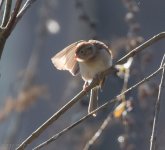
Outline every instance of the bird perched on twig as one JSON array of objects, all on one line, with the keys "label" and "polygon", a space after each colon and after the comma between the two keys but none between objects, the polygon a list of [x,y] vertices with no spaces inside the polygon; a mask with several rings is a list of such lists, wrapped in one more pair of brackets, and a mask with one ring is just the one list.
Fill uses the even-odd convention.
[{"label": "bird perched on twig", "polygon": [[[81,76],[85,83],[83,87],[84,90],[100,72],[104,71],[110,67],[112,66],[112,55],[110,50],[107,45],[100,41],[95,40],[83,41],[85,40],[81,40],[79,41],[74,43],[68,46],[58,53],[51,59],[55,67],[60,70],[67,70],[74,76],[80,73]],[[100,85],[95,87],[91,90],[89,106],[88,107],[88,113],[92,112],[93,110],[97,109],[98,93],[98,91],[100,87],[104,80],[100,80]],[[97,114],[93,114],[94,117]]]}]

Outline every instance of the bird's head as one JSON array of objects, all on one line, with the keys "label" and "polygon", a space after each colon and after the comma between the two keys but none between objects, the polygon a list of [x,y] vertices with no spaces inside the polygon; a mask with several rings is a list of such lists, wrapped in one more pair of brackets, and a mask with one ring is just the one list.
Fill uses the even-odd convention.
[{"label": "bird's head", "polygon": [[96,53],[96,49],[93,43],[87,42],[83,42],[79,44],[78,43],[77,48],[75,53],[75,57],[77,61],[82,62],[87,61],[94,57]]}]

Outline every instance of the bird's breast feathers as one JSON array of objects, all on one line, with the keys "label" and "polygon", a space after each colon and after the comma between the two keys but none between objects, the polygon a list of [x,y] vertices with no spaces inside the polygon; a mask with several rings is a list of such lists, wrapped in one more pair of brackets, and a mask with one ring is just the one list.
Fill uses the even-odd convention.
[{"label": "bird's breast feathers", "polygon": [[103,71],[104,71],[109,68],[112,64],[112,59],[109,53],[104,49],[103,49],[99,51],[99,55],[96,56],[98,57],[95,57],[92,61],[86,62],[79,62],[80,71],[81,77],[82,75],[83,80],[87,81],[91,81],[95,76],[97,74]]}]

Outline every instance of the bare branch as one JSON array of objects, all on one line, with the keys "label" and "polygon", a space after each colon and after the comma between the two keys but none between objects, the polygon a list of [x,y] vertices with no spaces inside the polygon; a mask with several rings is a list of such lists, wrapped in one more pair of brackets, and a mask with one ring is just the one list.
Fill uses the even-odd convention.
[{"label": "bare branch", "polygon": [[[0,31],[0,57],[1,59],[2,54],[5,44],[6,41],[9,36],[17,23],[21,18],[26,11],[31,5],[32,3],[36,1],[37,0],[27,0],[21,10],[20,10],[22,2],[24,1],[22,0],[17,0],[15,4],[15,7],[13,12],[8,19],[8,17],[5,17],[4,20],[5,20],[3,24],[4,25],[7,27],[3,28],[1,26]],[[2,0],[0,3],[0,8],[1,8],[4,1],[5,0]],[[10,13],[9,12],[9,9],[5,9],[8,10],[6,14]],[[13,0],[8,0],[9,2]],[[8,16],[7,14],[6,16]]]},{"label": "bare branch", "polygon": [[[150,150],[155,150],[156,148],[156,136],[157,128],[158,120],[160,109],[161,96],[162,96],[161,92],[162,92],[164,81],[165,83],[165,68],[163,68],[162,73],[161,80],[159,85],[159,89],[157,98],[155,108],[154,118],[152,132],[150,142]],[[162,59],[162,61],[160,67],[164,66],[165,57],[165,53]]]},{"label": "bare branch", "polygon": [[87,115],[83,117],[78,121],[74,123],[68,127],[64,129],[60,132],[56,134],[52,137],[46,141],[42,143],[33,149],[34,150],[38,150],[47,145],[56,140],[64,134],[73,128],[78,125],[82,122],[90,117],[93,117],[94,112],[95,113],[101,109],[105,108],[106,106],[115,102],[116,102],[116,98],[115,100],[112,100],[107,102],[99,107],[98,108]]},{"label": "bare branch", "polygon": [[17,14],[21,6],[22,0],[17,0],[15,6],[14,10],[10,17],[10,18],[7,23],[6,27],[2,29],[2,28],[1,26],[0,43],[0,59],[2,55],[2,54],[5,44],[6,41],[8,37],[12,31],[15,25],[15,22]]},{"label": "bare branch", "polygon": [[1,27],[5,27],[8,21],[9,21],[11,8],[12,4],[12,0],[6,0],[5,8],[4,11],[3,18],[2,22]]},{"label": "bare branch", "polygon": [[[23,142],[17,149],[17,150],[21,150],[23,149],[29,144],[33,141],[46,129],[62,115],[69,109],[85,95],[94,87],[99,84],[99,80],[95,79],[94,79],[90,85],[86,88],[86,91],[82,91],[79,93],[71,100],[58,111],[44,123],[36,130],[26,139]],[[105,71],[101,73],[102,77],[104,77],[113,73],[116,72],[115,65],[126,61],[129,57],[133,57],[133,56],[149,46],[153,44],[157,41],[161,39],[165,38],[165,32],[162,32],[155,36],[150,39],[136,48],[134,49],[122,58],[114,65]]]},{"label": "bare branch", "polygon": [[[131,87],[125,91],[116,96],[113,100],[109,100],[105,103],[99,107],[95,110],[90,113],[82,118],[78,121],[74,123],[68,127],[64,129],[60,132],[55,135],[46,141],[42,143],[38,146],[33,149],[33,150],[37,150],[43,147],[56,140],[61,136],[70,130],[74,127],[81,123],[82,122],[90,117],[92,117],[94,113],[96,113],[101,110],[103,109],[114,102],[115,102],[123,95],[131,91],[140,85],[149,80],[159,73],[162,69],[163,71],[163,69],[165,65],[164,65],[158,69],[147,77],[142,80],[139,82],[135,84]],[[27,145],[23,145],[21,146],[25,146]]]},{"label": "bare branch", "polygon": [[117,64],[121,64],[125,62],[128,58],[132,56],[133,57],[136,53],[141,51],[148,47],[154,43],[160,40],[161,39],[165,38],[165,32],[162,32],[158,34],[153,37],[147,41],[142,44],[131,51],[126,55],[124,57],[117,61]]},{"label": "bare branch", "polygon": [[33,3],[37,0],[27,0],[19,12],[16,17],[16,22],[17,22],[21,19],[24,14],[32,4]]},{"label": "bare branch", "polygon": [[22,3],[22,0],[17,0],[15,6],[13,13],[12,13],[10,18],[6,26],[6,30],[4,32],[4,36],[7,37],[9,36],[11,32],[15,25],[16,17],[18,13]]},{"label": "bare branch", "polygon": [[[79,93],[71,100],[58,111],[43,124],[35,131],[16,149],[18,150],[22,150],[35,139],[50,125],[55,121],[70,108],[77,102],[85,95],[86,95],[86,92],[82,90],[80,93]],[[91,86],[87,87],[86,91],[89,92],[91,87],[89,87]]]}]

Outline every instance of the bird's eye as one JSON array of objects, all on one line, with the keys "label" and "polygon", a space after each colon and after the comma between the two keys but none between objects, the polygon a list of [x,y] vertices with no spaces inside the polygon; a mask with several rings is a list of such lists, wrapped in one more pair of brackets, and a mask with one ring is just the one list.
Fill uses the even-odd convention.
[{"label": "bird's eye", "polygon": [[79,52],[82,54],[85,52],[82,50]]}]

